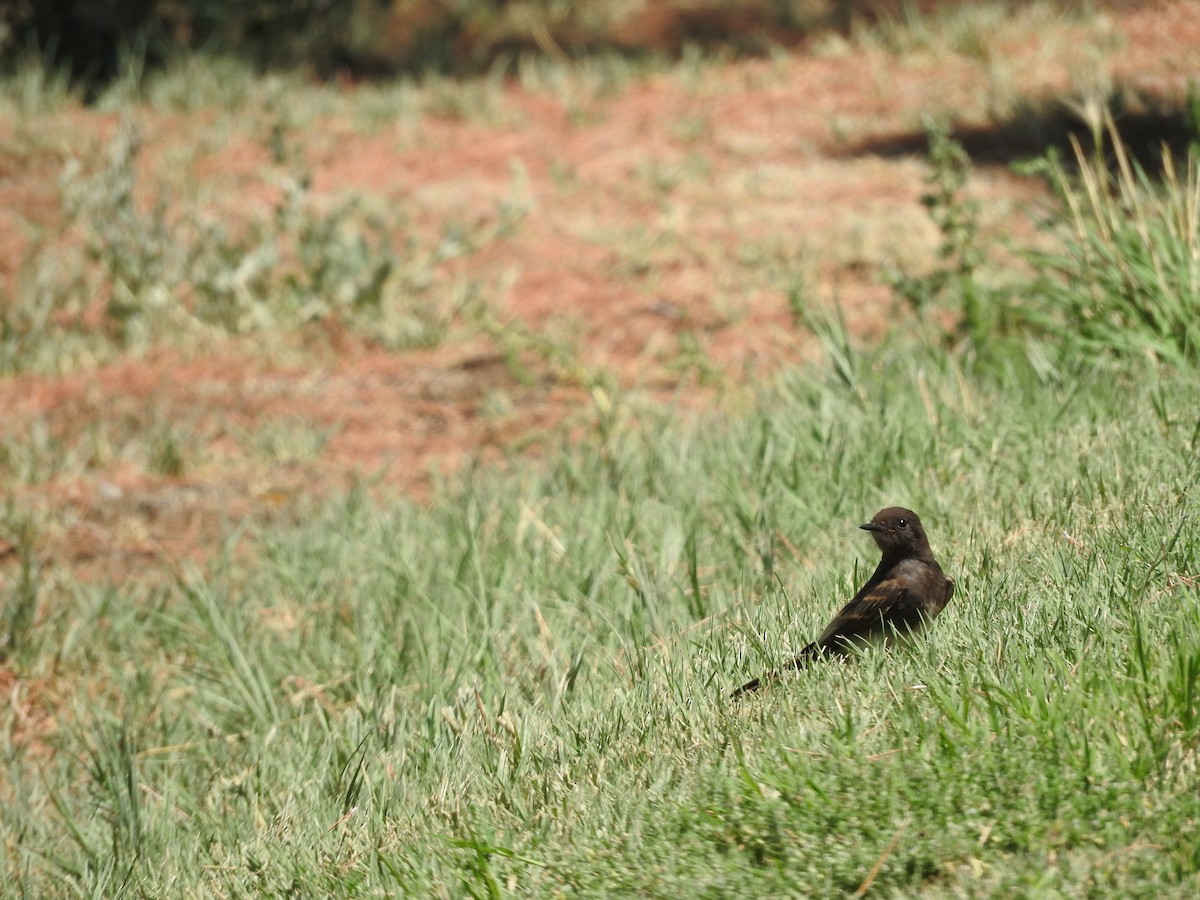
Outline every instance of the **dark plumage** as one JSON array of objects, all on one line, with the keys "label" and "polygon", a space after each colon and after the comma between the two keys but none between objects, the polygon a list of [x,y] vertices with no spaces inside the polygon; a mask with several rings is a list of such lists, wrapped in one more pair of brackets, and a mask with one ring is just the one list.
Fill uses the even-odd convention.
[{"label": "dark plumage", "polygon": [[[955,581],[945,574],[935,559],[918,516],[910,510],[898,506],[879,511],[870,523],[859,526],[871,533],[883,556],[875,572],[855,596],[834,618],[818,638],[781,669],[801,669],[812,659],[831,655],[844,656],[853,648],[880,641],[886,644],[918,632],[942,611],[954,593]],[[778,677],[778,670],[747,683],[732,694],[734,698],[754,690]]]}]

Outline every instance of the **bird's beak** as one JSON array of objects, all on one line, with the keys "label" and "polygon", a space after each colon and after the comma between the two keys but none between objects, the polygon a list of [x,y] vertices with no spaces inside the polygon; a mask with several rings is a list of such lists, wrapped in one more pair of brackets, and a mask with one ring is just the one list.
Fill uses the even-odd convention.
[{"label": "bird's beak", "polygon": [[873,523],[864,524],[859,526],[861,529],[873,532],[880,531],[884,530],[884,526],[871,522]]}]

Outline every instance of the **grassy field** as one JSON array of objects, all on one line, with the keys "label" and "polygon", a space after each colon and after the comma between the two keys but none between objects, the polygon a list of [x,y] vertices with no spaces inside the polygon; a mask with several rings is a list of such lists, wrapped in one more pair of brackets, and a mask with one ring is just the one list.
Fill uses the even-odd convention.
[{"label": "grassy field", "polygon": [[[316,211],[285,143],[274,163],[278,190],[242,230],[216,231],[201,196],[187,212],[135,203],[139,132],[124,122],[91,172],[67,166],[61,184],[77,204],[69,256],[44,259],[5,303],[0,363],[7,379],[81,370],[175,344],[271,337],[270,352],[310,362],[330,350],[294,338],[319,318],[336,318],[396,355],[448,341],[454,329],[487,335],[517,362],[533,348],[586,397],[568,432],[441,480],[423,503],[370,482],[301,499],[274,514],[231,520],[208,558],[149,564],[116,581],[85,576],[43,552],[55,516],[21,505],[21,490],[85,468],[126,429],[143,465],[168,479],[200,467],[198,438],[177,421],[103,420],[87,461],[73,462],[52,433],[4,434],[0,646],[1,853],[11,896],[791,896],[1194,896],[1200,892],[1200,377],[1200,184],[1195,151],[1151,178],[1110,138],[1108,151],[1039,166],[1056,202],[1043,232],[1011,236],[1005,263],[988,253],[978,206],[964,198],[972,166],[953,141],[931,126],[926,206],[941,238],[937,269],[892,280],[907,302],[884,337],[867,344],[797,286],[786,302],[822,359],[704,404],[650,402],[531,333],[455,297],[463,282],[440,279],[445,263],[494,249],[536,209],[517,170],[491,218],[395,244],[411,223],[351,204]],[[807,644],[875,566],[876,550],[857,525],[894,503],[917,509],[958,593],[927,636],[908,648],[812,667],[734,704],[728,692]],[[304,423],[273,425],[239,438],[269,457],[319,457],[327,437]],[[363,92],[372,103],[489,105],[495,83]],[[29,108],[5,152],[70,156],[71,134],[39,132]],[[524,72],[545,91],[583,92],[596,63]],[[111,294],[102,328],[90,329],[78,284],[96,277]],[[159,86],[205,90],[176,73]]]},{"label": "grassy field", "polygon": [[[854,363],[855,383],[799,372],[738,418],[631,420],[535,469],[477,477],[447,489],[430,509],[351,496],[318,509],[304,525],[254,529],[230,537],[224,561],[208,570],[180,570],[176,583],[125,589],[55,584],[36,570],[14,591],[11,620],[40,592],[53,595],[54,616],[20,634],[13,660],[25,671],[54,676],[64,695],[52,754],[31,756],[6,743],[5,851],[10,883],[27,895],[291,894],[610,892],[837,895],[872,885],[881,893],[1187,895],[1198,887],[1200,798],[1195,790],[1200,729],[1200,547],[1195,536],[1200,387],[1194,377],[1142,363],[1085,365],[1042,378],[1020,365],[1001,375],[969,376],[942,350],[913,338]],[[736,705],[726,692],[803,645],[875,562],[857,524],[887,503],[909,503],[924,514],[938,553],[960,584],[953,604],[917,648],[814,669]],[[20,726],[16,702],[6,712],[8,732]]]}]

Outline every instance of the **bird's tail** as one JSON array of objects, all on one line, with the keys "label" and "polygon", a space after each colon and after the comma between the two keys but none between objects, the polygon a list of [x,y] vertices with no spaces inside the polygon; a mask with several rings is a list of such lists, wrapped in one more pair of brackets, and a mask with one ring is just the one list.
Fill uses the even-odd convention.
[{"label": "bird's tail", "polygon": [[778,679],[781,673],[790,669],[800,670],[806,667],[811,660],[822,655],[822,650],[815,641],[804,648],[789,662],[779,669],[769,672],[758,678],[751,680],[733,692],[730,696],[731,700],[756,691],[761,687]]}]

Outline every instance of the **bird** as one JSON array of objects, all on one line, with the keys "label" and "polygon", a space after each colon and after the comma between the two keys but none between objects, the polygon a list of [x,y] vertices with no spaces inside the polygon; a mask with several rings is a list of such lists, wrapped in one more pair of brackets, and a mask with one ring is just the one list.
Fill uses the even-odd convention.
[{"label": "bird", "polygon": [[735,699],[777,679],[783,670],[805,668],[810,661],[829,656],[844,657],[857,648],[881,642],[887,645],[920,631],[945,608],[955,591],[955,580],[944,573],[933,554],[921,521],[914,511],[901,507],[890,507],[878,511],[870,522],[859,527],[870,532],[883,556],[873,574],[853,598],[834,617],[817,639],[805,647],[786,665],[749,682],[732,693],[731,699]]}]

